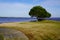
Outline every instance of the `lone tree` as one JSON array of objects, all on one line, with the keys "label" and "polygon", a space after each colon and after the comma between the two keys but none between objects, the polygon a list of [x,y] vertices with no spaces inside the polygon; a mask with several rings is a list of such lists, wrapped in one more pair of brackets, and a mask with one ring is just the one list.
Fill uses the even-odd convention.
[{"label": "lone tree", "polygon": [[47,18],[51,17],[51,14],[50,13],[46,11],[47,10],[40,6],[36,6],[34,7],[30,10],[29,15],[32,17],[36,17],[38,21],[43,20],[45,19],[43,18]]}]

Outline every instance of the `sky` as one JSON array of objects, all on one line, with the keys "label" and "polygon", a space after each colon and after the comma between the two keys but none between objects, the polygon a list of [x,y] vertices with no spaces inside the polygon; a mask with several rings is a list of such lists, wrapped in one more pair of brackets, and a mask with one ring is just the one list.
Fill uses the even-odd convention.
[{"label": "sky", "polygon": [[29,14],[30,9],[35,6],[41,6],[46,9],[49,13],[51,13],[52,16],[50,17],[60,17],[60,0],[0,0],[0,16],[3,17],[30,17]]}]

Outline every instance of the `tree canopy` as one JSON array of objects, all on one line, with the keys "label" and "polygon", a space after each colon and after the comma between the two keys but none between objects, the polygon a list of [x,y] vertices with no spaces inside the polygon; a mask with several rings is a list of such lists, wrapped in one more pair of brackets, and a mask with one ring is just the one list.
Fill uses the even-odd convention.
[{"label": "tree canopy", "polygon": [[29,15],[32,17],[36,17],[37,19],[40,18],[47,18],[51,17],[51,14],[50,13],[46,11],[46,9],[40,6],[35,6],[30,10]]}]

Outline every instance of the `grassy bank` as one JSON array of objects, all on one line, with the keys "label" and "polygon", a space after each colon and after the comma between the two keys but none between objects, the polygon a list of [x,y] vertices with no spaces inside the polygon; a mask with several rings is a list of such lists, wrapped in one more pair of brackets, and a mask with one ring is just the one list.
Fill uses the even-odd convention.
[{"label": "grassy bank", "polygon": [[36,22],[24,22],[16,23],[12,23],[0,24],[0,27],[9,28],[15,29],[21,31],[31,40],[60,40],[60,22],[53,21],[45,20],[46,21]]}]

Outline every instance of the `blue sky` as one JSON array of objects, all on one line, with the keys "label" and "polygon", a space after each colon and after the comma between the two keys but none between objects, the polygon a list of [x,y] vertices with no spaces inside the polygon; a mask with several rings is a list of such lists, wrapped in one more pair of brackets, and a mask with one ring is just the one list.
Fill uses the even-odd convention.
[{"label": "blue sky", "polygon": [[39,5],[43,7],[49,12],[52,14],[52,17],[60,17],[60,0],[0,0],[0,16],[3,17],[31,17],[28,15],[30,10],[33,6]]}]

